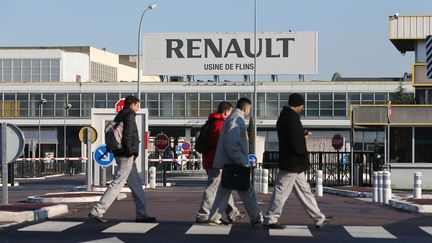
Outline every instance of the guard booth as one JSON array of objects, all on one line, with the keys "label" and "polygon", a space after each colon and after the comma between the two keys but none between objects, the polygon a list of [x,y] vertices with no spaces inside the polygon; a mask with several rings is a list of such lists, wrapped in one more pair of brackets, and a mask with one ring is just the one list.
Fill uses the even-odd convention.
[{"label": "guard booth", "polygon": [[[144,185],[148,186],[148,111],[145,107],[144,109],[140,109],[137,113],[136,120],[139,136],[140,142],[140,146],[139,155],[136,159],[136,166]],[[111,121],[113,121],[116,115],[115,109],[111,109],[91,108],[91,126],[95,128],[98,135],[97,139],[94,144],[91,145],[92,147],[91,151],[93,152],[98,147],[105,144],[105,126]],[[92,179],[92,185],[98,186],[101,185],[102,177],[102,169],[97,163],[93,162]],[[115,159],[112,164],[106,167],[106,181],[112,180],[116,167]],[[82,151],[86,151],[83,143]]]}]

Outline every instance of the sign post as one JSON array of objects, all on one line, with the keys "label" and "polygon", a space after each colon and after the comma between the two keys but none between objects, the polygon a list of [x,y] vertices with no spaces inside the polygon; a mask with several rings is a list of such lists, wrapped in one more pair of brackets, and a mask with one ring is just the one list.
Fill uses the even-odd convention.
[{"label": "sign post", "polygon": [[7,154],[6,156],[7,147],[6,128],[7,124],[2,122],[1,127],[1,145],[2,173],[2,179],[3,187],[2,194],[3,204],[6,205],[8,204],[8,179],[7,160]]},{"label": "sign post", "polygon": [[99,164],[102,168],[102,185],[105,186],[106,184],[106,167],[110,165],[113,162],[114,158],[114,154],[109,152],[106,147],[105,145],[104,145],[97,147],[94,153],[94,158],[95,162]]},{"label": "sign post", "polygon": [[93,181],[92,172],[93,174],[92,165],[92,159],[91,144],[93,144],[97,139],[98,134],[97,133],[96,129],[90,126],[85,126],[80,129],[79,134],[79,138],[81,142],[86,144],[87,149],[87,155],[86,168],[87,166],[86,173],[86,177],[87,191],[91,191],[92,179]]},{"label": "sign post", "polygon": [[[344,138],[339,134],[335,134],[332,139],[332,146],[337,152],[337,161],[340,161],[339,154],[340,149],[343,147],[344,143]],[[338,178],[336,179],[340,180],[340,173],[338,173]],[[338,169],[340,169],[340,163],[338,163]],[[351,165],[351,168],[353,168],[353,165]],[[351,171],[352,173],[352,170]]]},{"label": "sign post", "polygon": [[[168,136],[162,133],[161,133],[156,136],[154,141],[155,145],[155,146],[160,152],[164,151],[168,148],[169,144],[169,140]],[[166,186],[166,163],[167,162],[163,161],[164,158],[162,156],[163,169],[163,186]]]}]

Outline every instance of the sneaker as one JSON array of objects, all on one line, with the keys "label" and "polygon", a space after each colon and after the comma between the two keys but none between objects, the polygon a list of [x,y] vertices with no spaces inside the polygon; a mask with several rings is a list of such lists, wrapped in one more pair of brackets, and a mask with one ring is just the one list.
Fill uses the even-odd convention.
[{"label": "sneaker", "polygon": [[195,223],[202,224],[209,223],[209,221],[210,220],[206,219],[200,217],[196,217]]},{"label": "sneaker", "polygon": [[333,217],[331,216],[324,216],[326,217],[319,220],[315,223],[316,228],[321,228],[328,224]]},{"label": "sneaker", "polygon": [[158,220],[154,217],[153,217],[147,216],[149,217],[141,218],[136,218],[135,222],[148,223],[153,223],[157,221]]},{"label": "sneaker", "polygon": [[222,219],[218,219],[220,220],[209,220],[208,223],[209,225],[214,226],[228,225],[229,223],[226,221]]},{"label": "sneaker", "polygon": [[107,223],[108,221],[108,220],[102,217],[94,215],[91,213],[89,213],[88,216],[90,219],[93,219],[100,223]]},{"label": "sneaker", "polygon": [[264,220],[260,219],[258,221],[251,223],[251,226],[254,228],[259,228],[263,226],[263,221]]},{"label": "sneaker", "polygon": [[269,229],[277,229],[279,230],[284,229],[287,227],[285,226],[280,224],[280,223],[277,222],[272,224],[267,225],[263,225],[264,228]]},{"label": "sneaker", "polygon": [[242,213],[240,212],[233,217],[228,217],[228,222],[232,224],[234,222],[239,220],[244,217],[246,216]]}]

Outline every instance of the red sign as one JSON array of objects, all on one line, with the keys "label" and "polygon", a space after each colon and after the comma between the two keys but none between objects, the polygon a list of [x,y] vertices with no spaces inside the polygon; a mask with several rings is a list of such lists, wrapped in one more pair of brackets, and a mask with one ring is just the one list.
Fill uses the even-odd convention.
[{"label": "red sign", "polygon": [[155,139],[154,144],[155,142],[155,147],[159,150],[163,151],[167,149],[169,145],[169,139],[167,135],[161,133],[156,136]]},{"label": "red sign", "polygon": [[116,113],[119,113],[124,107],[125,99],[123,98],[118,101],[117,102],[115,105],[115,109]]},{"label": "red sign", "polygon": [[182,149],[186,151],[189,151],[191,146],[189,142],[185,141],[182,143]]},{"label": "red sign", "polygon": [[342,136],[338,134],[336,134],[332,139],[332,145],[335,150],[340,150],[343,146],[344,140]]}]

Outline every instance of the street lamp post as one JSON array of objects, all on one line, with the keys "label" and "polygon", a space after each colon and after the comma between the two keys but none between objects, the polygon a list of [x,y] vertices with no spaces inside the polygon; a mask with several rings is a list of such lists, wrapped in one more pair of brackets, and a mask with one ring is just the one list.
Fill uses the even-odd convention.
[{"label": "street lamp post", "polygon": [[256,77],[257,73],[256,70],[257,66],[256,62],[257,54],[256,50],[257,50],[256,46],[257,42],[257,0],[254,0],[254,54],[253,83],[254,88],[253,91],[253,122],[254,136],[253,141],[254,149],[253,153],[256,154],[257,152],[257,145],[256,141],[257,135],[257,108],[258,110],[257,103],[257,82]]},{"label": "street lamp post", "polygon": [[42,109],[44,104],[48,102],[47,101],[45,98],[42,98],[39,102],[39,114],[38,131],[38,160],[41,161],[41,127]]},{"label": "street lamp post", "polygon": [[141,28],[144,15],[148,10],[152,10],[156,8],[158,6],[155,4],[150,4],[143,12],[140,19],[138,34],[138,44],[137,63],[137,98],[140,99],[140,93],[141,93],[140,89],[141,73],[140,66],[141,48],[142,45],[141,40]]},{"label": "street lamp post", "polygon": [[[67,114],[69,109],[72,108],[72,104],[68,103],[64,106],[65,111],[64,116],[64,154],[64,165],[66,169],[67,167],[67,163],[66,159],[67,155],[67,137],[66,120]],[[72,174],[71,171],[70,174]]]}]

